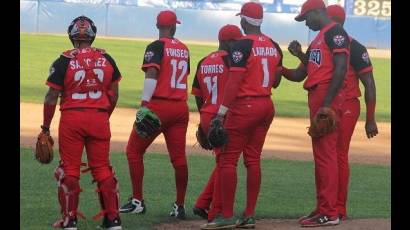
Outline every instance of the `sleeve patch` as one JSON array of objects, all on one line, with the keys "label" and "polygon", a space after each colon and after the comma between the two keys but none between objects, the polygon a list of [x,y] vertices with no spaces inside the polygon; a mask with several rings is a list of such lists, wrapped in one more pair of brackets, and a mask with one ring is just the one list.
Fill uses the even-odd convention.
[{"label": "sleeve patch", "polygon": [[147,62],[149,62],[154,56],[155,55],[154,52],[151,51],[147,51],[144,56],[144,60]]},{"label": "sleeve patch", "polygon": [[344,44],[346,39],[345,38],[343,35],[337,34],[339,35],[335,35],[333,38],[333,41],[336,45],[340,47],[344,45],[342,44]]},{"label": "sleeve patch", "polygon": [[367,63],[368,65],[370,62],[369,56],[367,52],[364,52],[362,55],[362,57],[363,61]]},{"label": "sleeve patch", "polygon": [[232,54],[232,59],[234,63],[238,63],[242,60],[244,55],[243,54],[242,52],[238,51],[234,51]]}]

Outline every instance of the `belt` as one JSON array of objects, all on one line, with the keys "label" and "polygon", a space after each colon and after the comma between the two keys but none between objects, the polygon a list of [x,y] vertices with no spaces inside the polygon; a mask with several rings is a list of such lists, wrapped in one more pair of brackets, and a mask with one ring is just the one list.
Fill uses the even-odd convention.
[{"label": "belt", "polygon": [[264,98],[270,98],[270,95],[264,95],[262,96],[247,96],[239,97],[236,99],[247,100],[255,99]]},{"label": "belt", "polygon": [[185,101],[180,99],[175,99],[171,98],[161,97],[154,96],[150,99],[160,100],[164,100],[179,101]]},{"label": "belt", "polygon": [[63,110],[71,110],[84,112],[87,111],[105,112],[108,112],[108,110],[100,108],[68,108]]}]

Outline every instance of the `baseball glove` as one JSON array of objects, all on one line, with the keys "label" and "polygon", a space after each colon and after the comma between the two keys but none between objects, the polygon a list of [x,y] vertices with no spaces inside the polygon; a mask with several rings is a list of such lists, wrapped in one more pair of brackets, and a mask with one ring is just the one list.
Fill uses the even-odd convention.
[{"label": "baseball glove", "polygon": [[315,116],[311,122],[311,127],[310,125],[308,133],[311,137],[316,138],[321,137],[334,131],[336,127],[337,123],[337,117],[336,113],[332,108],[328,107],[320,107],[318,111]]},{"label": "baseball glove", "polygon": [[202,148],[206,150],[211,150],[213,149],[209,142],[207,137],[202,128],[200,124],[199,124],[197,129],[196,134],[197,141]]},{"label": "baseball glove", "polygon": [[222,121],[223,120],[217,117],[211,121],[210,130],[209,128],[208,138],[209,142],[212,147],[220,147],[224,145],[228,142],[228,134],[224,127],[223,126]]},{"label": "baseball glove", "polygon": [[42,127],[43,129],[38,136],[36,146],[35,152],[35,156],[36,160],[43,164],[47,164],[51,162],[53,159],[53,146],[54,142],[51,136],[50,137],[50,132]]},{"label": "baseball glove", "polygon": [[143,138],[150,138],[154,135],[160,131],[161,126],[161,122],[158,116],[152,111],[148,108],[143,106],[138,111],[136,115],[136,119],[133,126],[138,135]]}]

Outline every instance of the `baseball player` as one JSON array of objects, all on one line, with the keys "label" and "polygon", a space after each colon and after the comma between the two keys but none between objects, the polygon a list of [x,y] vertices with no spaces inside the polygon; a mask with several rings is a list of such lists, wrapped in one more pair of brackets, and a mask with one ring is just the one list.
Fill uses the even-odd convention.
[{"label": "baseball player", "polygon": [[120,213],[145,213],[146,209],[143,197],[143,185],[144,167],[143,158],[147,148],[161,132],[164,134],[168,151],[170,155],[170,159],[175,171],[176,187],[176,199],[172,206],[170,216],[180,219],[185,219],[185,212],[184,203],[188,177],[188,172],[185,149],[186,137],[189,115],[187,101],[187,78],[190,72],[190,64],[189,51],[186,45],[174,37],[176,30],[176,24],[180,24],[174,12],[167,10],[160,12],[157,16],[157,21],[156,25],[159,31],[159,39],[148,45],[145,52],[143,64],[141,68],[145,73],[144,87],[141,102],[141,107],[147,107],[157,115],[161,122],[161,131],[149,138],[140,137],[133,129],[131,132],[126,150],[133,190],[132,198],[124,205],[120,209]]},{"label": "baseball player", "polygon": [[75,49],[64,51],[57,60],[51,65],[49,76],[46,82],[49,88],[44,101],[44,118],[42,128],[43,132],[48,132],[55,110],[59,95],[61,95],[60,104],[61,116],[59,126],[59,149],[61,160],[55,171],[55,176],[58,182],[58,198],[61,208],[62,219],[55,223],[53,227],[73,230],[77,230],[77,215],[81,215],[78,211],[79,195],[81,191],[79,183],[81,160],[84,146],[86,150],[89,168],[98,187],[97,191],[102,210],[99,216],[104,216],[102,228],[113,230],[122,229],[118,209],[119,202],[118,183],[109,161],[109,153],[111,133],[110,134],[109,118],[116,105],[118,97],[118,83],[121,78],[120,72],[113,58],[103,50],[91,46],[96,36],[97,29],[92,20],[85,16],[79,16],[72,21],[68,28],[68,36]]},{"label": "baseball player", "polygon": [[[199,61],[192,87],[192,94],[195,95],[198,111],[200,111],[200,125],[206,135],[209,130],[209,124],[211,120],[216,114],[219,106],[222,102],[223,91],[228,77],[230,64],[228,54],[232,47],[234,42],[242,37],[242,34],[239,27],[227,24],[221,28],[218,35],[219,45],[218,51],[214,51]],[[210,209],[214,194],[214,186],[215,177],[217,177],[217,168],[216,166],[211,174],[207,184],[198,198],[193,209],[194,214],[211,221],[220,210],[216,210],[216,208],[221,208],[214,206]],[[216,199],[220,199],[219,193],[214,195],[218,195]]]},{"label": "baseball player", "polygon": [[[337,144],[339,175],[338,197],[336,206],[341,220],[345,220],[347,216],[346,211],[346,204],[348,191],[349,177],[349,165],[348,156],[350,141],[360,114],[360,102],[358,98],[361,94],[359,86],[359,78],[363,85],[365,90],[366,116],[365,130],[368,138],[372,138],[378,134],[377,124],[375,120],[376,90],[375,83],[372,70],[373,68],[366,48],[356,40],[349,36],[350,42],[350,63],[346,85],[346,100],[343,104],[342,111],[343,112],[340,121],[340,132]],[[340,5],[331,5],[327,7],[327,13],[330,18],[343,26],[345,19],[345,11]]]},{"label": "baseball player", "polygon": [[[320,31],[315,38],[310,44],[305,56],[294,52],[290,44],[289,51],[299,57],[303,61],[296,70],[289,70],[283,67],[283,74],[287,79],[298,82],[302,81],[307,77],[303,87],[308,91],[308,100],[311,122],[318,116],[328,115],[328,111],[334,110],[339,121],[342,116],[343,104],[345,100],[345,87],[344,83],[347,75],[350,51],[350,43],[349,38],[343,27],[331,20],[326,13],[326,6],[322,0],[307,0],[302,6],[301,13],[294,19],[297,21],[302,21],[306,20],[306,24],[312,31]],[[340,223],[339,214],[337,208],[338,187],[339,177],[337,143],[340,136],[339,128],[340,122],[335,130],[321,137],[312,137],[312,143],[315,166],[315,173],[316,195],[317,202],[315,210],[309,214],[299,219],[300,226],[309,227],[329,225],[336,225]]]},{"label": "baseball player", "polygon": [[[217,120],[223,121],[223,125],[228,134],[229,140],[225,146],[215,149],[217,160],[218,174],[215,180],[215,192],[219,189],[221,197],[220,205],[216,199],[213,205],[221,207],[221,214],[200,228],[205,229],[223,229],[235,227],[255,227],[254,212],[260,188],[261,177],[260,156],[266,135],[274,116],[274,108],[271,96],[271,87],[280,83],[280,74],[282,63],[282,52],[277,43],[262,33],[260,29],[263,19],[263,8],[259,3],[249,2],[242,5],[241,12],[237,14],[241,16],[241,27],[246,35],[235,43],[229,55],[231,66],[229,70],[229,76],[224,89],[223,99],[216,116],[211,122],[213,123]],[[234,216],[233,209],[236,189],[237,177],[236,166],[242,151],[247,172],[247,196],[246,207],[238,221]]]}]

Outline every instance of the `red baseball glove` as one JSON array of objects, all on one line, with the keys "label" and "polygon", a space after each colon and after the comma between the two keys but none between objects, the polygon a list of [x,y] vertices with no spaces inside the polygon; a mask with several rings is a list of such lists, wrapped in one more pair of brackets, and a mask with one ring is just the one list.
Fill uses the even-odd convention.
[{"label": "red baseball glove", "polygon": [[51,136],[50,137],[50,132],[46,129],[42,127],[43,130],[42,130],[38,136],[36,145],[35,156],[36,160],[43,164],[47,164],[51,162],[53,159],[53,148],[54,142]]},{"label": "red baseball glove", "polygon": [[311,127],[310,125],[308,133],[311,137],[316,138],[321,137],[332,132],[336,129],[337,121],[337,115],[335,111],[330,107],[320,107],[318,111],[315,116],[311,122]]}]

